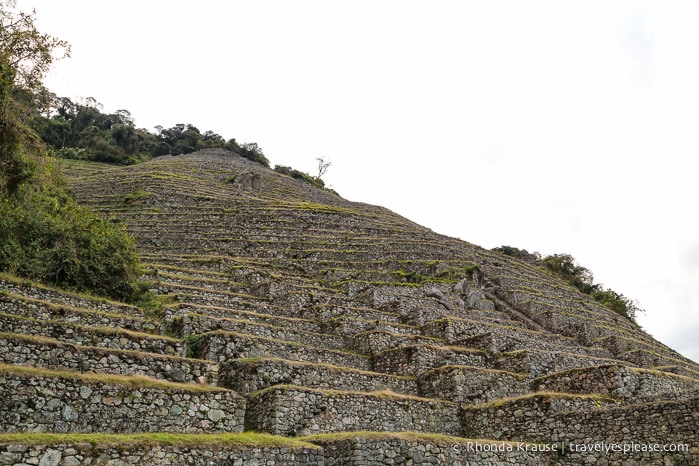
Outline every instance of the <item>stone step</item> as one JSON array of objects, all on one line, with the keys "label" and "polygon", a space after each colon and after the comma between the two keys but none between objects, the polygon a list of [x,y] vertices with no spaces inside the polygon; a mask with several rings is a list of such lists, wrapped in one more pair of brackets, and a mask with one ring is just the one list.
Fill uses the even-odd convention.
[{"label": "stone step", "polygon": [[430,370],[447,365],[460,365],[482,367],[490,367],[490,357],[484,352],[477,350],[444,346],[414,345],[388,350],[378,354],[374,357],[373,371],[399,375],[418,376]]},{"label": "stone step", "polygon": [[687,377],[663,372],[617,365],[606,365],[575,369],[552,374],[532,380],[532,388],[536,390],[549,391],[564,391],[574,393],[596,393],[621,399],[635,403],[653,401],[660,399],[686,399],[699,396],[699,379],[694,379]]},{"label": "stone step", "polygon": [[186,349],[184,340],[167,337],[129,331],[115,328],[89,327],[72,323],[66,323],[49,320],[41,320],[23,317],[18,317],[0,312],[0,326],[3,332],[47,337],[63,342],[83,346],[139,351],[153,353],[185,357]]},{"label": "stone step", "polygon": [[324,448],[296,439],[288,439],[283,437],[247,432],[230,434],[180,434],[176,433],[116,434],[57,434],[0,434],[0,464],[51,466],[55,465],[106,464],[112,466],[151,466],[192,465],[200,466],[233,465],[262,465],[272,461],[275,466],[316,466],[324,463]]},{"label": "stone step", "polygon": [[242,432],[245,408],[245,399],[232,391],[213,387],[168,383],[144,377],[123,377],[81,374],[76,372],[50,370],[16,366],[0,365],[0,432],[93,432],[116,433],[153,432],[184,432],[193,433],[216,432]]},{"label": "stone step", "polygon": [[352,335],[344,338],[347,347],[362,353],[372,355],[376,355],[384,351],[391,349],[409,346],[421,345],[436,346],[446,346],[446,341],[414,334],[399,334],[378,330],[372,330]]},{"label": "stone step", "polygon": [[[598,395],[588,395],[548,392],[536,392],[516,397],[498,400],[487,403],[474,405],[463,405],[462,413],[463,436],[473,438],[494,438],[506,440],[524,440],[545,439],[552,442],[559,441],[556,436],[551,435],[550,420],[556,413],[566,413],[595,412],[606,406],[619,405],[619,401]],[[568,428],[572,428],[573,423]]]},{"label": "stone step", "polygon": [[198,337],[198,356],[212,361],[221,362],[244,358],[267,357],[278,358],[324,364],[328,364],[362,370],[371,370],[371,360],[367,356],[351,352],[317,347],[259,336],[222,331],[215,331],[203,334]]},{"label": "stone step", "polygon": [[8,314],[36,319],[51,320],[72,323],[78,323],[89,326],[119,328],[145,333],[158,334],[161,326],[158,322],[141,317],[135,317],[129,314],[114,314],[102,311],[72,307],[64,304],[60,305],[12,293],[0,295],[0,311]]},{"label": "stone step", "polygon": [[499,399],[523,395],[531,391],[529,383],[524,374],[515,373],[479,367],[449,365],[430,370],[421,374],[418,378],[419,392],[421,396],[447,400],[463,404],[476,404],[485,403]]},{"label": "stone step", "polygon": [[399,395],[391,392],[375,392],[335,391],[312,389],[290,385],[277,385],[248,395],[248,404],[245,422],[253,430],[272,433],[277,435],[298,436],[325,433],[355,431],[361,430],[399,432],[407,431],[440,433],[447,435],[461,435],[458,404],[445,401]]},{"label": "stone step", "polygon": [[64,369],[80,372],[92,372],[127,376],[138,375],[175,382],[188,383],[208,383],[214,385],[218,382],[218,364],[208,361],[134,351],[99,348],[88,346],[79,346],[43,337],[6,333],[0,333],[0,363],[60,370]]},{"label": "stone step", "polygon": [[[317,333],[334,333],[328,331],[326,327],[313,320],[282,316],[278,315],[234,309],[209,306],[202,306],[191,304],[179,304],[167,307],[164,319],[173,333],[182,336],[204,333],[211,330],[226,329],[224,319],[243,320],[278,327],[293,327],[306,332]],[[179,316],[183,317],[180,322],[175,322]]]},{"label": "stone step", "polygon": [[367,392],[389,390],[400,394],[418,396],[418,388],[416,379],[412,377],[399,376],[359,370],[327,364],[320,364],[287,360],[276,358],[253,358],[251,359],[240,359],[222,363],[219,372],[219,385],[234,390],[243,395],[279,384],[303,386],[309,388],[339,390],[354,390]]}]

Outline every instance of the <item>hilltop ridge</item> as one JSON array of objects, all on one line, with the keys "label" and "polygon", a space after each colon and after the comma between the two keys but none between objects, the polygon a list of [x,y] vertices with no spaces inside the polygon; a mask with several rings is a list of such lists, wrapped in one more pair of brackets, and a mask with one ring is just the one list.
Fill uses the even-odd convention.
[{"label": "hilltop ridge", "polygon": [[[126,167],[70,161],[63,164],[64,172],[80,203],[124,221],[137,243],[151,291],[165,306],[146,314],[137,308],[67,295],[6,277],[2,279],[0,377],[11,387],[34,375],[38,390],[53,390],[59,414],[54,417],[17,406],[30,406],[31,393],[0,410],[0,432],[87,432],[100,444],[98,433],[123,434],[162,432],[214,435],[255,431],[279,436],[254,452],[249,445],[262,445],[267,437],[249,437],[233,446],[219,439],[152,440],[169,460],[202,463],[205,451],[213,460],[254,458],[280,464],[419,464],[433,457],[446,464],[603,464],[646,459],[667,464],[693,464],[699,457],[697,405],[699,389],[699,365],[660,343],[635,325],[540,267],[429,230],[382,207],[353,202],[219,149],[165,157]],[[80,438],[65,436],[54,440],[0,436],[0,458],[69,458]],[[611,444],[652,443],[689,446],[661,452],[578,452],[551,447],[595,442]],[[129,456],[162,465],[143,449],[143,438],[121,438],[128,454],[119,453],[106,438],[99,453],[132,465]],[[467,451],[468,438],[496,445],[527,444],[525,451]],[[106,398],[117,407],[113,418],[90,418],[87,413],[102,412]],[[55,390],[58,378],[76,391],[77,397]],[[4,446],[18,443],[43,445],[19,452]],[[83,372],[111,374],[110,378],[87,378]],[[145,417],[132,425],[121,422],[134,416]],[[185,453],[194,441],[199,454]],[[302,442],[283,443],[294,436]]]}]

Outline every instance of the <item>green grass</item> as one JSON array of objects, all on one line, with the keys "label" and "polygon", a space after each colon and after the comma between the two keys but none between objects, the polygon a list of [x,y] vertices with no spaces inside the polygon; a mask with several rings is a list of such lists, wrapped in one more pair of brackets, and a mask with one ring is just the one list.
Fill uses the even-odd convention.
[{"label": "green grass", "polygon": [[[298,439],[306,442],[323,444],[360,438],[362,439],[375,440],[395,439],[444,446],[452,446],[456,444],[466,445],[470,443],[478,442],[483,443],[492,443],[496,441],[491,439],[469,439],[461,437],[457,437],[441,434],[409,432],[387,432],[365,431],[353,431],[324,434],[317,434],[309,436],[298,437]],[[516,446],[522,444],[536,444],[533,442],[512,442],[497,440],[498,443]]]},{"label": "green grass", "polygon": [[237,360],[238,363],[245,364],[257,364],[267,362],[280,362],[292,366],[296,366],[318,368],[322,368],[336,373],[345,372],[374,376],[380,376],[393,379],[412,380],[416,380],[416,377],[412,376],[402,376],[385,373],[381,373],[346,367],[323,363],[316,363],[304,361],[287,360],[282,358],[268,357],[256,357],[254,358],[242,358]]},{"label": "green grass", "polygon": [[311,388],[302,386],[292,385],[284,385],[280,384],[265,388],[248,394],[248,399],[260,396],[265,393],[280,390],[284,391],[291,390],[296,390],[306,392],[312,392],[321,394],[327,397],[359,396],[367,398],[373,398],[384,401],[411,401],[433,403],[435,402],[446,405],[456,405],[456,403],[447,400],[427,398],[396,393],[388,389],[384,390],[367,392],[347,390],[332,390]]},{"label": "green grass", "polygon": [[234,434],[185,434],[163,433],[121,434],[67,434],[45,433],[26,433],[0,434],[0,444],[42,445],[75,444],[88,444],[110,446],[162,446],[166,445],[181,447],[251,447],[270,448],[279,447],[297,449],[304,448],[317,449],[321,447],[296,438],[289,438],[262,433],[247,432]]},{"label": "green grass", "polygon": [[601,402],[619,402],[616,399],[599,394],[585,394],[567,393],[543,391],[529,393],[524,395],[504,398],[485,403],[474,405],[465,405],[462,409],[473,410],[487,409],[494,408],[498,408],[510,403],[522,401],[532,400],[536,398],[540,398],[544,401],[550,401],[556,399],[563,399],[584,401]]}]

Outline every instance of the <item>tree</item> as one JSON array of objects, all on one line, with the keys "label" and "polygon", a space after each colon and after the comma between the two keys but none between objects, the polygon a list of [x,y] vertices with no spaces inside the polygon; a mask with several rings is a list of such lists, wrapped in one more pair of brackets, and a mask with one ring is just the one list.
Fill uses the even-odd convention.
[{"label": "tree", "polygon": [[602,284],[594,284],[592,272],[586,268],[579,265],[571,255],[567,254],[556,254],[542,258],[542,262],[544,266],[554,273],[562,278],[582,292],[589,295],[598,302],[620,315],[625,317],[635,323],[637,315],[645,312],[636,301],[630,299],[622,294],[608,288],[604,288]]},{"label": "tree", "polygon": [[29,90],[36,93],[44,89],[43,79],[56,59],[70,56],[70,47],[67,42],[39,32],[34,25],[35,11],[30,14],[15,11],[16,0],[0,0],[0,53],[5,61],[5,65],[15,70],[13,83],[16,87]]},{"label": "tree", "polygon": [[34,16],[10,11],[15,6],[13,1],[0,2],[0,125],[0,271],[7,272],[61,286],[126,299],[135,297],[139,272],[138,257],[133,239],[128,236],[124,228],[96,215],[86,208],[79,206],[35,131],[26,123],[27,115],[33,116],[41,112],[35,97],[48,95],[41,81],[53,60],[55,48],[66,43],[37,32],[33,23]]},{"label": "tree", "polygon": [[330,160],[323,157],[319,157],[321,158],[315,158],[318,163],[318,174],[316,178],[321,179],[323,175],[327,172],[328,168],[333,164]]}]

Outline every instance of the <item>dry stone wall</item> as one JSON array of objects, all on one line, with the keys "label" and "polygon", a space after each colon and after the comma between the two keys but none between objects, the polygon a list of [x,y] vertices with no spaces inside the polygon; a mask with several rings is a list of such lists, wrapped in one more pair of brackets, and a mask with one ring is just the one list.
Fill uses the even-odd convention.
[{"label": "dry stone wall", "polygon": [[515,465],[520,466],[539,466],[545,464],[559,464],[556,452],[531,451],[537,446],[525,444],[468,440],[459,438],[445,439],[427,438],[419,439],[403,438],[399,436],[373,437],[368,438],[357,435],[356,437],[339,440],[312,439],[314,443],[320,444],[324,448],[325,466],[375,466],[398,465],[493,466]]},{"label": "dry stone wall", "polygon": [[592,405],[585,407],[578,402],[556,400],[558,406],[539,398],[488,408],[471,407],[463,410],[464,435],[469,437],[492,438],[506,438],[511,440],[532,441],[561,445],[563,464],[696,464],[699,460],[699,398],[628,405],[617,403]]},{"label": "dry stone wall", "polygon": [[245,422],[255,430],[281,435],[296,436],[322,433],[364,430],[375,431],[406,431],[443,433],[449,435],[460,435],[461,429],[457,405],[446,401],[403,397],[388,393],[370,394],[355,392],[350,392],[315,390],[292,386],[275,386],[249,395]]},{"label": "dry stone wall", "polygon": [[246,400],[232,391],[218,389],[199,391],[167,385],[157,386],[144,382],[142,386],[134,386],[83,378],[71,378],[64,376],[37,375],[8,371],[0,373],[0,432],[94,432],[117,433],[146,432],[178,432],[193,433],[216,432],[242,432]]},{"label": "dry stone wall", "polygon": [[208,361],[132,351],[125,351],[78,346],[44,338],[0,333],[0,363],[24,366],[32,366],[50,369],[63,369],[84,372],[104,373],[119,375],[141,375],[175,382],[192,383],[209,383],[216,386],[218,379],[218,364]]},{"label": "dry stone wall", "polygon": [[293,360],[324,363],[364,370],[370,370],[371,360],[365,356],[348,352],[303,345],[298,343],[230,332],[211,332],[199,336],[199,356],[212,361],[222,362],[242,358],[269,357],[283,357]]},{"label": "dry stone wall", "polygon": [[321,389],[350,390],[367,392],[389,390],[398,393],[409,395],[418,395],[418,389],[417,380],[412,377],[403,377],[386,374],[354,370],[342,367],[268,358],[266,359],[236,360],[220,364],[220,385],[234,390],[244,395],[276,385],[295,385]]},{"label": "dry stone wall", "polygon": [[658,371],[652,371],[614,365],[578,369],[550,375],[533,381],[532,385],[536,390],[557,391],[564,391],[574,393],[598,393],[615,397],[635,403],[653,401],[660,399],[681,399],[699,396],[699,380],[675,375]]},{"label": "dry stone wall", "polygon": [[161,325],[151,320],[126,314],[114,314],[102,311],[96,311],[52,304],[25,298],[20,299],[10,295],[0,296],[0,311],[8,314],[30,318],[82,324],[87,326],[116,328],[148,333],[160,333]]},{"label": "dry stone wall", "polygon": [[4,289],[9,294],[15,294],[37,300],[49,301],[54,304],[77,308],[87,309],[112,314],[116,314],[129,315],[133,317],[143,317],[143,313],[138,307],[125,304],[112,302],[101,299],[91,299],[84,296],[35,285],[36,284],[26,284],[21,281],[15,282],[10,280],[0,279],[0,289]]},{"label": "dry stone wall", "polygon": [[523,380],[522,374],[516,374],[503,371],[464,366],[445,366],[423,373],[418,379],[421,396],[444,399],[464,404],[472,404],[485,403],[493,400],[521,395],[530,391],[529,382]]},{"label": "dry stone wall", "polygon": [[142,334],[116,329],[91,328],[81,325],[61,323],[50,321],[26,318],[20,318],[0,312],[0,327],[4,332],[47,337],[60,341],[77,345],[126,350],[141,351],[184,357],[186,353],[185,345],[183,341],[165,337],[159,337],[148,334]]},{"label": "dry stone wall", "polygon": [[485,352],[463,348],[449,347],[438,347],[423,345],[416,345],[387,350],[375,356],[374,361],[374,370],[381,372],[391,373],[401,375],[413,375],[418,376],[427,371],[447,365],[459,365],[485,367],[489,365],[489,357]]},{"label": "dry stone wall", "polygon": [[203,466],[241,466],[254,465],[277,466],[322,466],[324,458],[323,449],[312,446],[302,447],[249,446],[193,445],[159,445],[145,444],[94,445],[83,443],[58,443],[60,444],[28,446],[12,444],[0,445],[0,464],[5,465],[73,466],[82,465],[129,466],[167,466],[180,465]]}]

